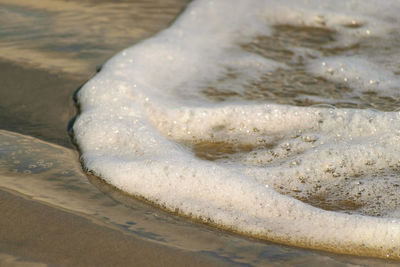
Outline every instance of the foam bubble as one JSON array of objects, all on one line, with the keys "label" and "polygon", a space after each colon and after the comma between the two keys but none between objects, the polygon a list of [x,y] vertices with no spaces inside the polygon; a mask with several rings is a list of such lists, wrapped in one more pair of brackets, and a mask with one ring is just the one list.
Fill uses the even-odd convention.
[{"label": "foam bubble", "polygon": [[[362,47],[364,43],[381,47],[397,33],[397,14],[391,6],[398,2],[351,1],[347,2],[319,1],[220,1],[194,1],[171,27],[155,36],[121,52],[105,64],[101,72],[81,89],[78,96],[82,111],[74,126],[75,137],[81,149],[84,167],[118,188],[173,211],[237,232],[289,244],[346,253],[383,257],[400,258],[400,228],[398,207],[400,186],[400,134],[399,113],[357,109],[329,108],[323,105],[313,105],[316,98],[322,103],[339,106],[344,102],[362,102],[361,93],[368,92],[395,98],[398,78],[394,64],[383,64],[380,56],[368,58],[370,49]],[[329,86],[333,89],[326,94],[320,84]],[[379,84],[368,84],[368,79],[379,80]],[[338,85],[345,77],[348,87]],[[293,100],[290,105],[283,105],[288,97]]]},{"label": "foam bubble", "polygon": [[340,57],[334,57],[318,59],[309,66],[310,71],[327,78],[336,82],[343,82],[348,83],[359,92],[371,92],[381,95],[399,97],[399,92],[400,76],[393,73],[393,71],[385,69],[385,66],[376,64],[364,58],[360,58],[356,56],[350,58],[347,56],[342,56]]}]

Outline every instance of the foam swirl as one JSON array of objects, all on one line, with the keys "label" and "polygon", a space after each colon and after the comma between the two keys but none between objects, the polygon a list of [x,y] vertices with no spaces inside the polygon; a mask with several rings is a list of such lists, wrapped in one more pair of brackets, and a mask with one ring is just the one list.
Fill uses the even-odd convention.
[{"label": "foam swirl", "polygon": [[[388,57],[388,51],[395,55],[398,48],[392,45],[398,37],[398,17],[393,6],[399,7],[398,2],[356,1],[347,2],[327,1],[302,1],[295,4],[290,1],[220,1],[194,1],[171,27],[155,36],[121,52],[106,63],[101,71],[81,89],[78,96],[82,111],[74,126],[75,137],[81,149],[84,167],[118,188],[168,209],[236,232],[289,244],[346,253],[382,257],[400,258],[400,210],[397,206],[400,194],[400,113],[396,112],[400,73],[394,57]],[[369,57],[371,51],[385,48],[386,53]],[[380,110],[365,109],[373,107]]]}]

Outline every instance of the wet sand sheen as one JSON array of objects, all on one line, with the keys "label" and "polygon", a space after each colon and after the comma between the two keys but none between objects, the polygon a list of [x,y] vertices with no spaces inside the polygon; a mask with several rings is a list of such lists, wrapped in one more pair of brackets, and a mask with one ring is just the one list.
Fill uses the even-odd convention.
[{"label": "wet sand sheen", "polygon": [[172,243],[168,245],[168,228],[163,230],[161,226],[158,230],[167,235],[162,237],[154,227],[154,223],[148,222],[157,210],[139,206],[129,208],[109,198],[89,183],[85,175],[81,172],[76,152],[32,138],[5,131],[0,131],[1,147],[0,198],[0,211],[3,215],[0,221],[0,251],[14,255],[23,260],[31,260],[58,266],[86,266],[91,265],[124,266],[136,264],[154,266],[173,266],[177,264],[183,266],[226,265],[222,261],[189,249],[190,245],[183,250]]},{"label": "wet sand sheen", "polygon": [[185,266],[222,266],[221,262],[217,262],[209,257],[160,245],[139,239],[131,235],[127,235],[120,231],[114,230],[93,222],[93,219],[89,219],[42,204],[0,189],[0,211],[4,218],[0,222],[0,234],[1,238],[0,249],[3,253],[10,253],[23,259],[51,265],[64,266]]},{"label": "wet sand sheen", "polygon": [[[335,83],[348,82],[355,97],[366,91],[385,92],[384,96],[397,96],[394,85],[398,80],[391,71],[364,58],[362,53],[354,58],[343,48],[349,40],[363,43],[364,35],[374,30],[386,36],[386,32],[371,28],[362,33],[348,32],[340,16],[346,7],[338,6],[333,0],[323,7],[337,12],[326,14],[330,29],[281,26],[285,23],[299,23],[293,14],[306,9],[301,17],[305,20],[312,18],[311,26],[319,23],[312,12],[322,12],[318,3],[304,3],[294,7],[276,2],[255,1],[248,5],[243,2],[220,1],[214,5],[207,1],[195,1],[168,29],[138,45],[123,50],[105,64],[104,68],[80,90],[77,97],[82,111],[74,125],[74,136],[82,152],[81,158],[85,168],[121,190],[171,210],[235,232],[293,245],[359,255],[398,258],[398,222],[395,215],[397,200],[393,196],[396,168],[399,151],[395,137],[389,134],[385,143],[381,138],[389,132],[397,132],[398,125],[391,123],[399,119],[398,113],[377,112],[372,110],[289,106],[274,104],[257,104],[241,101],[211,105],[200,93],[206,83],[215,84],[220,88],[244,93],[252,82],[262,79],[262,74],[279,68],[288,69],[294,68],[307,58],[304,69]],[[271,19],[270,23],[290,38],[299,38],[299,47],[291,48],[297,60],[290,66],[242,50],[238,46],[259,34],[269,36],[271,28],[265,29],[265,21]],[[276,186],[306,196],[331,191],[355,194],[368,203],[356,210],[346,202],[346,211],[355,216],[319,209],[282,195],[280,190],[270,190]],[[199,145],[206,139],[214,143],[205,150],[219,146],[215,154],[234,154],[232,162],[219,161],[209,162],[196,159],[191,151],[165,140],[165,136],[176,141],[193,141]],[[276,159],[271,165],[271,149],[267,148],[236,157],[236,148],[225,145],[233,141],[239,144],[256,143],[268,136],[281,136],[279,147],[272,149]],[[319,47],[335,39],[328,37],[337,31],[341,36],[337,43],[340,54],[327,58]],[[302,49],[310,47],[309,36],[304,39],[292,32],[318,32],[322,37],[316,40],[313,51]],[[361,16],[374,6],[372,2],[367,2],[354,11],[354,16]],[[318,81],[306,81],[298,94],[307,94],[307,85],[314,82],[318,90]],[[318,135],[319,141],[314,144],[307,141],[309,135]],[[322,104],[329,105],[332,101],[330,94],[323,98]],[[384,179],[370,179],[381,173],[384,168]],[[381,217],[356,216],[373,213]],[[368,72],[361,68],[347,69],[366,65]],[[379,82],[387,76],[388,83]],[[278,19],[269,13],[280,14]]]},{"label": "wet sand sheen", "polygon": [[[63,240],[64,233],[55,232],[47,232],[45,236],[46,244],[56,246],[62,240],[63,244],[57,251],[54,247],[52,253],[43,246],[27,242],[22,235],[28,230],[33,240],[46,231],[46,224],[54,226],[60,223],[73,232],[79,231],[80,226],[101,237],[103,230],[111,241],[134,249],[138,241],[140,248],[148,248],[148,251],[133,257],[129,250],[123,250],[128,253],[123,264],[130,260],[143,261],[148,265],[158,265],[160,262],[158,257],[145,257],[146,253],[168,253],[167,259],[179,257],[184,259],[187,252],[189,262],[164,262],[173,266],[199,263],[199,267],[204,263],[222,265],[247,264],[257,266],[266,266],[270,263],[283,265],[302,264],[337,266],[345,265],[349,262],[360,263],[383,263],[378,260],[362,259],[304,250],[250,240],[205,227],[177,218],[123,195],[118,191],[96,179],[91,181],[96,187],[91,184],[81,170],[77,152],[27,136],[5,131],[0,131],[1,143],[0,178],[1,196],[5,204],[2,208],[3,215],[7,212],[11,216],[2,216],[0,222],[5,227],[0,227],[2,239],[8,241],[1,243],[1,251],[15,256],[17,261],[24,260],[46,263],[62,264],[57,259],[61,252],[80,253],[83,261],[94,261],[96,254],[89,254],[84,250],[67,251],[75,241],[71,238],[67,241]],[[103,253],[101,257],[109,257],[106,262],[118,263],[119,259],[113,259],[117,254]],[[75,223],[63,225],[58,219],[59,214],[68,221],[76,221]],[[233,149],[229,145],[221,144],[222,153]],[[86,240],[86,245],[95,250],[97,243]],[[29,73],[30,68],[19,68]],[[101,239],[100,248],[107,248],[101,245],[105,239]],[[196,251],[200,254],[192,254],[187,251]],[[149,240],[163,245],[151,244]],[[117,241],[122,232],[122,241]],[[13,231],[8,231],[8,227],[13,227]],[[11,247],[12,242],[19,244]],[[61,145],[62,136],[58,136]],[[9,66],[4,61],[2,66]],[[34,77],[34,75],[26,75],[25,77]],[[16,65],[9,65],[12,69]],[[32,220],[26,219],[33,216]],[[101,189],[106,195],[97,189]],[[86,236],[89,240],[91,235]],[[62,129],[62,125],[57,125]]]},{"label": "wet sand sheen", "polygon": [[[310,263],[317,265],[340,266],[348,262],[361,263],[370,259],[359,259],[304,250],[249,239],[197,224],[166,213],[117,190],[95,177],[85,177],[80,168],[77,152],[27,136],[5,131],[0,131],[1,156],[0,183],[1,212],[6,215],[0,221],[1,251],[23,260],[37,261],[49,264],[76,264],[70,261],[80,259],[84,262],[94,262],[98,260],[97,254],[90,249],[96,250],[108,249],[109,245],[125,247],[115,253],[102,253],[102,259],[112,265],[120,263],[125,266],[130,261],[143,261],[150,266],[165,262],[166,266],[185,265],[203,266],[203,263],[234,266],[243,264],[253,266],[265,266],[276,264],[288,265]],[[138,244],[141,248],[150,251],[139,254],[128,253],[127,248],[133,248]],[[85,249],[76,250],[76,232],[80,238],[84,238]],[[168,262],[169,257],[179,257],[183,261]],[[156,253],[159,257],[147,257],[148,253]],[[166,259],[159,260],[163,253],[168,253]],[[61,257],[61,261],[57,262],[56,256]],[[186,255],[190,258],[185,263]],[[379,259],[371,262],[380,263]],[[46,248],[52,244],[52,249]]]},{"label": "wet sand sheen", "polygon": [[[246,239],[183,221],[124,197],[111,188],[105,187],[101,189],[114,199],[105,196],[89,183],[81,171],[76,151],[67,152],[53,145],[54,151],[29,157],[22,167],[13,168],[20,163],[0,162],[1,174],[0,206],[2,214],[8,214],[0,219],[1,251],[23,259],[57,265],[91,265],[97,262],[123,265],[140,264],[148,266],[171,265],[197,266],[246,264],[250,265],[285,264],[290,265],[297,264],[338,266],[350,263],[375,265],[389,262],[332,255],[285,247]],[[94,71],[94,67],[123,47],[152,34],[173,19],[185,1],[176,1],[175,6],[157,22],[147,22],[148,28],[131,33],[129,38],[118,44],[108,44],[92,56],[60,49],[47,53],[46,49],[60,48],[63,44],[56,44],[51,48],[44,46],[40,48],[25,41],[17,42],[2,47],[6,61],[0,62],[1,78],[5,85],[1,91],[1,128],[33,136],[68,147],[73,147],[69,141],[66,128],[75,111],[72,102],[73,93]],[[34,174],[40,164],[46,166],[42,156],[46,155],[52,160],[64,152],[67,156],[60,163],[60,169],[52,173],[53,168]],[[1,131],[1,135],[25,139],[22,143],[47,146],[41,141]],[[213,154],[235,152],[237,148],[222,143]],[[41,1],[33,6],[34,10],[46,9],[47,1]],[[3,157],[7,161],[13,158],[7,153],[19,152],[9,148]],[[55,1],[62,10],[67,2]],[[19,1],[21,9],[32,3]],[[90,40],[87,35],[88,42],[97,43],[99,39]],[[76,13],[81,7],[74,9],[74,5],[69,5]],[[152,19],[158,18],[157,12],[153,13]],[[196,149],[204,150],[204,144]],[[0,1],[8,5],[13,2]],[[84,60],[78,59],[83,55]],[[245,150],[252,149],[239,147]]]}]

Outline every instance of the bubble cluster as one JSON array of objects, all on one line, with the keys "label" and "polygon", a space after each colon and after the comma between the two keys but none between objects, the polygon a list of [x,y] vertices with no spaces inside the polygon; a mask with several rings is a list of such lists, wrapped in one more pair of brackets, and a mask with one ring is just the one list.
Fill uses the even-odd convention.
[{"label": "bubble cluster", "polygon": [[171,27],[155,36],[121,52],[106,63],[100,72],[81,89],[78,95],[81,113],[74,125],[75,138],[82,152],[82,160],[85,168],[118,188],[167,209],[231,231],[288,244],[339,252],[382,257],[400,258],[400,211],[395,204],[399,202],[400,114],[395,109],[397,104],[398,66],[386,53],[398,51],[393,45],[381,56],[371,52],[393,42],[398,34],[396,7],[400,7],[396,1],[381,3],[373,0],[360,2],[314,1],[206,1],[193,1]]}]

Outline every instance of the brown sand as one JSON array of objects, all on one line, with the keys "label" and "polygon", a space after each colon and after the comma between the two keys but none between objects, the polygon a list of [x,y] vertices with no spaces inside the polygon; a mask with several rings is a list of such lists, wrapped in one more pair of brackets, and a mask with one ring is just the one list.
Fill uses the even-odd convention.
[{"label": "brown sand", "polygon": [[[67,133],[67,126],[75,113],[72,98],[74,91],[94,73],[95,67],[120,50],[166,27],[189,0],[109,1],[86,0],[82,1],[46,0],[30,1],[0,0],[0,6],[12,6],[10,14],[4,13],[2,29],[11,29],[12,36],[0,35],[0,128],[32,136],[73,149]],[[164,245],[125,231],[95,217],[77,212],[80,208],[89,210],[99,207],[87,200],[102,195],[94,188],[89,195],[82,187],[73,188],[72,184],[57,187],[58,191],[43,191],[43,187],[34,194],[27,196],[10,189],[22,185],[27,188],[39,181],[32,175],[18,173],[5,179],[1,174],[2,184],[0,191],[0,266],[93,266],[215,266],[233,265],[232,258],[246,265],[280,265],[347,266],[348,262],[377,265],[387,262],[364,259],[357,259],[290,248],[255,241],[188,224],[175,226],[179,231],[179,238],[175,231],[169,241],[186,238],[188,246]],[[150,218],[165,227],[164,232],[169,232],[170,226],[175,224],[173,217],[158,219],[149,215],[142,223],[154,223],[145,220]],[[106,200],[109,214],[122,210],[122,204]],[[39,200],[45,194],[55,197],[64,194],[57,204]],[[40,15],[19,17],[12,13],[19,10]],[[47,178],[39,185],[54,185],[54,176],[41,176]],[[0,174],[12,168],[0,159]],[[78,206],[74,195],[87,197],[83,205]],[[195,240],[203,238],[201,249],[196,248]],[[244,256],[249,250],[254,256],[252,261]],[[206,247],[215,254],[199,253]],[[77,156],[70,162],[77,165]],[[65,176],[59,175],[57,179],[66,180]],[[29,39],[31,32],[38,33]],[[70,164],[60,164],[70,169]],[[83,182],[73,177],[77,184]],[[135,213],[127,209],[126,214]],[[10,184],[19,179],[15,186]],[[202,229],[195,234],[197,227]]]},{"label": "brown sand", "polygon": [[[143,207],[139,213],[136,204],[132,205],[118,193],[106,188],[100,189],[107,195],[103,197],[96,187],[88,183],[80,168],[76,151],[42,142],[30,137],[0,131],[0,168],[0,266],[42,266],[37,264],[57,266],[232,266],[243,264],[253,266],[290,266],[298,264],[312,266],[345,266],[349,263],[368,265],[385,264],[389,266],[391,262],[368,259],[361,259],[309,251],[249,240],[217,231],[209,230],[198,225],[177,223],[172,216],[158,215],[148,207]],[[63,140],[68,140],[66,129],[68,117],[59,116],[64,112],[74,112],[71,104],[62,104],[72,100],[50,96],[56,103],[47,103],[44,99],[39,111],[28,109],[30,117],[24,117],[24,113],[3,113],[3,127],[63,145]],[[62,74],[52,74],[40,69],[19,66],[11,63],[0,62],[0,66],[10,71],[0,72],[0,79],[14,77],[17,82],[8,84],[13,88],[21,83],[38,83],[42,82],[43,86],[57,85],[60,80],[69,85],[77,81]],[[146,236],[125,231],[128,220],[137,223],[136,230],[145,225],[152,225],[145,229],[146,233],[160,235],[168,241],[163,243],[157,242]],[[29,165],[37,163],[40,159],[45,163],[52,161],[57,167],[43,170],[36,174],[33,168],[31,175]],[[15,101],[15,106],[10,104],[9,109],[18,108],[18,96],[13,100],[14,92],[10,92],[9,102]],[[15,118],[26,123],[16,124],[19,128],[12,128],[7,121]],[[45,127],[32,126],[32,121],[40,121]],[[8,92],[4,92],[3,103],[7,104]],[[99,212],[104,216],[102,220],[95,214]],[[21,101],[29,104],[29,96]],[[16,157],[12,156],[12,152],[17,152]],[[48,130],[53,128],[58,134]],[[9,75],[11,69],[15,73]],[[122,229],[115,226],[121,225]]]},{"label": "brown sand", "polygon": [[[13,1],[1,0],[0,5],[11,6],[9,19],[3,27],[15,31],[15,36],[0,36],[1,51],[0,72],[0,128],[13,131],[72,148],[67,131],[67,125],[76,113],[72,99],[74,92],[94,73],[96,66],[120,49],[153,34],[163,28],[175,17],[187,1],[155,1],[127,3],[126,12],[111,13],[113,6],[97,2],[93,4],[79,1]],[[98,223],[93,220],[54,206],[39,202],[3,187],[0,194],[0,266],[32,266],[33,262],[61,266],[215,266],[217,261],[207,256],[151,242]],[[72,53],[58,48],[73,43],[90,42],[93,47],[107,38],[106,44],[92,56],[85,55],[85,48]],[[25,8],[33,13],[42,11],[43,17],[18,17],[12,13]],[[103,21],[104,17],[114,19],[120,28],[115,27],[107,21]],[[3,172],[10,167],[0,161],[0,168]],[[30,28],[32,32],[37,32],[37,37],[29,40]],[[77,16],[70,20],[61,13]],[[64,32],[70,32],[69,37],[64,37]],[[49,22],[54,23],[53,27],[47,27]],[[102,28],[97,33],[93,27]],[[31,18],[40,18],[36,23]],[[51,15],[57,11],[59,16]],[[217,265],[225,265],[221,261]]]},{"label": "brown sand", "polygon": [[62,73],[53,74],[48,71],[37,68],[27,67],[4,61],[0,61],[0,78],[1,82],[0,93],[0,121],[1,129],[17,132],[28,135],[37,137],[41,139],[68,147],[72,147],[67,130],[68,121],[72,119],[75,114],[74,104],[72,98],[74,92],[85,80],[81,77],[74,77],[70,75]]},{"label": "brown sand", "polygon": [[0,250],[26,260],[60,266],[220,266],[225,265],[209,257],[168,247],[142,240],[115,230],[94,223],[90,220],[40,203],[0,189],[0,214],[2,214],[0,222]]}]

